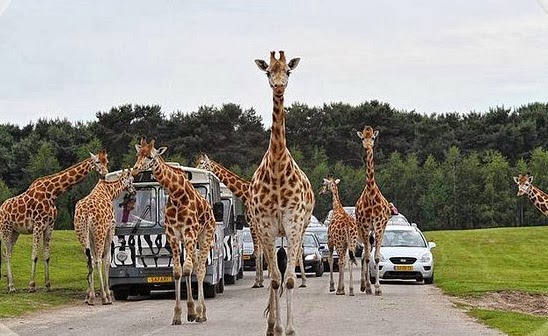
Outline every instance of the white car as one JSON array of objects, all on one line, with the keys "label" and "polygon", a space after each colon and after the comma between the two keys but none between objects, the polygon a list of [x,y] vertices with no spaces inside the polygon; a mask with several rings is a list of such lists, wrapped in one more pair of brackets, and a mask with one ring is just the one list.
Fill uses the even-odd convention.
[{"label": "white car", "polygon": [[[379,271],[378,275],[380,279],[414,279],[418,281],[424,281],[425,284],[432,284],[434,280],[434,262],[431,250],[437,245],[433,242],[428,242],[420,230],[416,226],[394,225],[390,225],[386,227],[382,244],[380,250]],[[374,262],[370,262],[369,267],[372,283],[376,278]],[[371,254],[371,260],[374,260],[374,248]]]}]

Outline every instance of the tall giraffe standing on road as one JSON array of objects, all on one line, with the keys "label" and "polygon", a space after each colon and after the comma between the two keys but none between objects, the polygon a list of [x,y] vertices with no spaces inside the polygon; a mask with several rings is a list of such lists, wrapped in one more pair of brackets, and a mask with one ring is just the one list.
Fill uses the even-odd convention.
[{"label": "tall giraffe standing on road", "polygon": [[[253,242],[254,252],[256,260],[256,273],[255,282],[252,288],[264,287],[263,283],[264,279],[263,274],[263,267],[258,265],[263,265],[263,253],[257,233],[256,224],[254,224],[251,216],[249,203],[250,197],[250,182],[242,178],[217,162],[211,159],[205,154],[201,154],[199,158],[197,167],[211,171],[236,195],[234,196],[241,198],[245,206],[245,213],[247,222],[250,223],[250,230]],[[304,269],[304,263],[303,258],[299,258],[299,264],[301,272],[301,283],[300,287],[306,287],[306,275]]]},{"label": "tall giraffe standing on road", "polygon": [[[186,279],[187,301],[187,321],[203,322],[207,320],[203,286],[206,270],[207,257],[214,242],[214,233],[216,224],[212,208],[206,199],[196,190],[188,179],[185,172],[178,168],[167,165],[161,156],[166,151],[167,147],[154,148],[154,139],[147,143],[145,139],[141,139],[141,143],[136,146],[137,158],[133,168],[134,175],[146,170],[151,170],[154,177],[166,190],[169,195],[165,208],[165,231],[168,242],[172,250],[173,260],[173,274],[175,282],[175,291],[176,301],[172,324],[182,324],[181,316],[182,312],[181,301],[181,279],[183,275]],[[198,303],[196,307],[192,296],[191,275],[195,269],[198,282]],[[179,245],[182,241],[185,251],[184,262],[181,269],[181,253]]]},{"label": "tall giraffe standing on road", "polygon": [[338,189],[339,179],[328,178],[323,181],[323,187],[320,193],[325,194],[331,191],[333,198],[333,214],[329,225],[328,232],[329,263],[330,269],[330,292],[335,291],[333,275],[333,253],[335,248],[339,256],[339,280],[336,295],[345,295],[344,282],[344,274],[346,263],[346,256],[348,251],[349,259],[349,295],[354,297],[353,282],[353,264],[357,264],[354,255],[356,249],[358,238],[358,229],[355,221],[344,209],[340,199]]},{"label": "tall giraffe standing on road", "polygon": [[50,241],[57,213],[55,202],[61,194],[82,180],[93,170],[97,171],[103,176],[108,173],[108,160],[106,151],[101,151],[96,155],[90,153],[91,157],[66,169],[55,174],[39,178],[32,182],[26,191],[19,195],[6,200],[0,207],[0,239],[5,245],[5,253],[8,284],[8,292],[14,292],[15,290],[11,265],[11,256],[19,234],[33,234],[31,262],[31,278],[29,283],[28,292],[36,292],[35,273],[40,240],[43,240],[43,254],[45,265],[45,286],[49,291],[50,287],[49,263],[50,259]]},{"label": "tall giraffe standing on road", "polygon": [[270,55],[270,64],[261,59],[255,61],[260,70],[265,72],[273,92],[273,106],[271,135],[268,149],[253,176],[251,182],[251,198],[250,205],[252,218],[256,224],[271,277],[271,282],[268,306],[265,311],[268,319],[266,335],[282,335],[281,316],[279,301],[279,292],[281,284],[281,273],[278,268],[275,241],[278,236],[286,237],[288,248],[288,257],[285,278],[287,309],[286,335],[295,335],[293,319],[293,293],[296,279],[295,270],[296,261],[300,256],[303,234],[310,221],[315,201],[312,187],[306,175],[298,166],[292,157],[286,145],[285,126],[284,95],[290,72],[295,69],[299,62],[299,57],[286,62],[285,52],[281,51],[277,60],[274,51]]},{"label": "tall giraffe standing on road", "polygon": [[535,207],[541,211],[544,215],[548,216],[548,194],[547,194],[538,188],[532,185],[533,177],[527,174],[523,175],[521,174],[517,177],[513,177],[514,180],[518,187],[517,196],[521,196],[526,195]]},{"label": "tall giraffe standing on road", "polygon": [[[375,181],[374,162],[374,142],[378,135],[378,131],[369,126],[365,126],[364,130],[357,133],[360,138],[366,153],[365,164],[366,162],[366,176],[365,187],[356,204],[356,220],[358,227],[360,238],[364,244],[364,249],[362,261],[361,280],[361,284],[360,289],[368,294],[372,294],[369,270],[370,254],[370,244],[369,235],[371,230],[373,230],[374,236],[375,251],[374,260],[376,264],[376,275],[378,275],[379,269],[380,248],[387,223],[391,215],[392,210],[388,202],[382,194]],[[375,295],[382,295],[378,276],[376,276],[375,289]]]},{"label": "tall giraffe standing on road", "polygon": [[133,179],[130,170],[125,170],[118,175],[117,179],[112,181],[100,180],[89,194],[76,203],[74,217],[74,227],[76,235],[82,246],[87,257],[88,274],[87,278],[88,282],[88,288],[85,302],[90,305],[94,304],[95,295],[94,282],[94,265],[99,274],[102,304],[112,304],[112,299],[110,293],[108,277],[108,273],[110,262],[110,249],[114,228],[113,223],[115,220],[113,216],[114,212],[113,201],[124,189],[134,193],[132,183]]}]

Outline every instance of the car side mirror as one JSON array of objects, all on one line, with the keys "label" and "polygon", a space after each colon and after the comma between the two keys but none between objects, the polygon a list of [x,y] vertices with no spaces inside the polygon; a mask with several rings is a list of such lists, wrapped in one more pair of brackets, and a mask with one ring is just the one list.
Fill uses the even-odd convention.
[{"label": "car side mirror", "polygon": [[436,243],[434,242],[428,242],[428,248],[431,249],[435,248],[436,247]]},{"label": "car side mirror", "polygon": [[243,229],[245,222],[246,224],[245,215],[237,215],[236,220],[236,229],[239,230]]},{"label": "car side mirror", "polygon": [[215,204],[214,202],[213,209],[214,217],[216,222],[222,222],[223,220],[224,208],[224,204],[221,202],[216,202]]}]

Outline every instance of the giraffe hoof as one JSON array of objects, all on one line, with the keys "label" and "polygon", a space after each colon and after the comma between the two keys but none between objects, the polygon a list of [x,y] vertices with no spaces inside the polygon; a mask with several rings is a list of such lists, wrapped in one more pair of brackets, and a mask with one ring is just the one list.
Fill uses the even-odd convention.
[{"label": "giraffe hoof", "polygon": [[103,300],[102,305],[111,305],[112,303],[112,301],[104,301]]},{"label": "giraffe hoof", "polygon": [[202,323],[207,321],[207,318],[205,317],[198,317],[197,319],[196,317],[196,322]]},{"label": "giraffe hoof", "polygon": [[15,293],[17,291],[15,287],[11,287],[8,289],[8,293]]},{"label": "giraffe hoof", "polygon": [[90,301],[87,301],[86,299],[85,303],[90,306],[94,306],[94,302]]},{"label": "giraffe hoof", "polygon": [[355,296],[354,292],[352,291],[350,291],[349,294],[349,296]]},{"label": "giraffe hoof", "polygon": [[35,293],[36,291],[36,287],[29,287],[28,289],[28,293]]},{"label": "giraffe hoof", "polygon": [[196,321],[200,322],[197,319],[197,315],[193,314],[189,314],[188,316],[187,314],[187,320],[190,322]]},{"label": "giraffe hoof", "polygon": [[265,285],[261,284],[260,283],[259,288],[264,288],[264,286]]},{"label": "giraffe hoof", "polygon": [[181,325],[182,323],[181,319],[173,319],[172,324],[173,325]]},{"label": "giraffe hoof", "polygon": [[380,290],[376,290],[375,293],[376,296],[382,296],[382,291]]},{"label": "giraffe hoof", "polygon": [[345,292],[343,291],[338,291],[337,290],[336,295],[345,295]]},{"label": "giraffe hoof", "polygon": [[308,286],[306,284],[302,284],[298,287],[302,288],[306,288]]},{"label": "giraffe hoof", "polygon": [[255,284],[250,288],[261,288],[261,286],[257,284]]},{"label": "giraffe hoof", "polygon": [[336,290],[334,288],[330,288],[329,291],[329,292],[333,292]]}]

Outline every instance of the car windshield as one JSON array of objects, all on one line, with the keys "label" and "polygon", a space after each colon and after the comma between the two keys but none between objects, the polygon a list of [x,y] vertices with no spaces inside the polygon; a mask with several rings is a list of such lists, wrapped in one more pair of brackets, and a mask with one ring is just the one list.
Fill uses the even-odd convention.
[{"label": "car windshield", "polygon": [[313,232],[316,236],[321,244],[327,244],[328,237],[328,233],[327,230],[314,230]]},{"label": "car windshield", "polygon": [[305,234],[303,238],[303,246],[309,247],[313,247],[317,246],[313,235],[311,234]]},{"label": "car windshield", "polygon": [[391,230],[385,231],[384,238],[382,244],[383,247],[426,247],[426,243],[422,236],[419,232],[412,230]]},{"label": "car windshield", "polygon": [[252,243],[252,237],[250,231],[243,231],[243,242],[250,243]]}]

